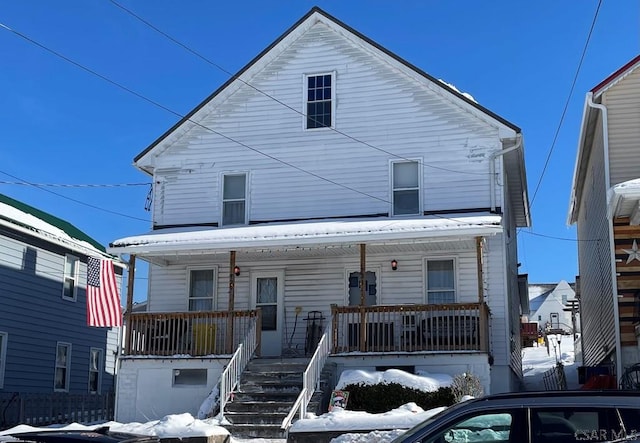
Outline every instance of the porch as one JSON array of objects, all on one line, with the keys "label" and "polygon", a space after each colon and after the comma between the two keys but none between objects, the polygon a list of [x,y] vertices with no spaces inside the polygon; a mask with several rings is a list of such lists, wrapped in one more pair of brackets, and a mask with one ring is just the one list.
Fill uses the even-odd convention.
[{"label": "porch", "polygon": [[[331,354],[361,353],[453,352],[458,351],[488,352],[488,306],[484,303],[455,303],[451,304],[417,304],[362,306],[331,306],[329,332]],[[255,322],[256,328],[257,353],[260,354],[261,309],[245,311],[154,313],[130,313],[127,319],[124,354],[130,356],[165,356],[182,355],[196,357],[232,354]],[[313,354],[314,349],[309,349],[307,354]]]}]

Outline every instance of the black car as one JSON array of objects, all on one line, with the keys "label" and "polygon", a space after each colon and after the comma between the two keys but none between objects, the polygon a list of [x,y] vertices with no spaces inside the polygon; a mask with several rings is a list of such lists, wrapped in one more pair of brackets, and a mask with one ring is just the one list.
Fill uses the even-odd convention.
[{"label": "black car", "polygon": [[138,435],[134,434],[110,431],[108,427],[102,427],[92,430],[73,430],[51,429],[20,433],[10,434],[12,437],[21,441],[33,443],[82,443],[86,442],[99,443],[159,443],[159,438],[152,436]]},{"label": "black car", "polygon": [[395,439],[392,443],[432,443],[485,442],[541,443],[611,442],[640,442],[640,391],[548,391],[492,395],[460,403],[447,409],[414,427]]}]

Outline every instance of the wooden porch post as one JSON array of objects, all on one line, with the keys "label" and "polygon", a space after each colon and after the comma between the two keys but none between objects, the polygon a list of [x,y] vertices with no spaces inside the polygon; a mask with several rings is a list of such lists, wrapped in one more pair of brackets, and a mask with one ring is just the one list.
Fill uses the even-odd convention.
[{"label": "wooden porch post", "polygon": [[484,296],[483,273],[483,237],[476,237],[476,246],[477,268],[478,290],[478,299],[479,303],[484,303]]},{"label": "wooden porch post", "polygon": [[365,307],[366,293],[366,246],[363,242],[360,246],[360,280],[359,278],[360,286],[360,337],[359,341],[360,351],[363,352],[365,351],[366,315],[364,307]]},{"label": "wooden porch post", "polygon": [[484,279],[483,268],[484,264],[483,255],[483,237],[476,237],[477,276],[478,282],[478,302],[480,303],[479,310],[479,330],[480,350],[485,352],[489,352],[489,350],[488,310],[484,298]]},{"label": "wooden porch post", "polygon": [[226,342],[226,353],[233,353],[233,334],[234,324],[233,326],[234,319],[232,313],[234,309],[235,297],[235,276],[234,269],[236,265],[236,251],[230,251],[229,272],[229,290],[228,311],[226,337],[225,344]]},{"label": "wooden porch post", "polygon": [[127,294],[127,298],[125,312],[126,337],[125,338],[125,354],[129,355],[130,353],[132,342],[132,330],[131,317],[133,302],[134,283],[135,271],[135,266],[136,256],[132,254],[130,257],[128,265]]}]

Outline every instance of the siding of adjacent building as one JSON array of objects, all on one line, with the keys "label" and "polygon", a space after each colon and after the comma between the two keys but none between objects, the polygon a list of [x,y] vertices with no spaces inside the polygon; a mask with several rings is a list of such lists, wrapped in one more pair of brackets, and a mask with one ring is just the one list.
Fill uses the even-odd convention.
[{"label": "siding of adjacent building", "polygon": [[613,301],[613,284],[610,266],[611,261],[610,224],[606,216],[607,211],[605,173],[604,152],[601,119],[600,115],[595,130],[594,142],[588,162],[588,171],[583,184],[577,228],[578,239],[585,240],[578,242],[578,259],[580,274],[580,284],[583,360],[584,365],[589,366],[600,364],[615,348],[615,315]]},{"label": "siding of adjacent building", "polygon": [[[67,250],[31,237],[0,228],[0,332],[8,333],[3,392],[30,392],[45,393],[54,391],[54,379],[57,342],[71,343],[71,356],[69,393],[89,393],[89,357],[91,347],[102,349],[104,359],[116,348],[107,347],[107,328],[91,328],[86,325],[86,265],[82,263],[79,271],[78,292],[76,302],[62,299],[65,252],[83,258]],[[113,371],[103,373],[101,379],[101,390],[106,393],[113,389]]]},{"label": "siding of adjacent building", "polygon": [[636,69],[604,93],[603,104],[607,107],[608,113],[610,186],[640,177],[640,155],[638,155],[638,140],[640,140],[640,94],[640,69]]}]

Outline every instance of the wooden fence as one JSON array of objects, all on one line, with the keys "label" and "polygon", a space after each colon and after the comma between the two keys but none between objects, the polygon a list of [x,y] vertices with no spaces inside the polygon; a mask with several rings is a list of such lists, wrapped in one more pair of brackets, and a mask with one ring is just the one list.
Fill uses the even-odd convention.
[{"label": "wooden fence", "polygon": [[87,423],[114,420],[114,403],[115,399],[114,392],[106,394],[78,394],[56,393],[43,394],[33,393],[0,393],[0,430],[8,429],[19,424],[25,424],[33,426],[45,426],[54,424],[79,423]]}]

